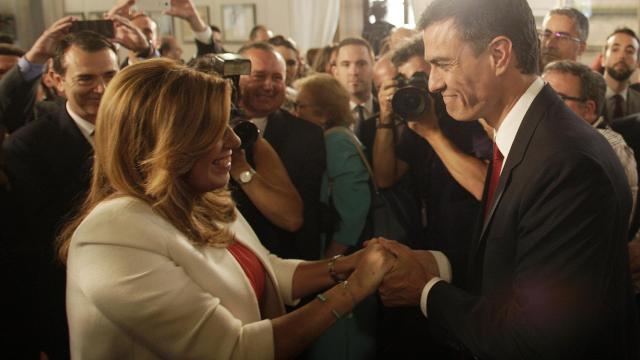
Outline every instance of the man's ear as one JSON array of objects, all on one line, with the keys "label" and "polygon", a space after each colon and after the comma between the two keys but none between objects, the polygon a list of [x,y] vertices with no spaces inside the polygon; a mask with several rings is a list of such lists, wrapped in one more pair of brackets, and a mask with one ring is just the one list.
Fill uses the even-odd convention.
[{"label": "man's ear", "polygon": [[502,36],[498,36],[492,40],[488,46],[488,49],[492,64],[494,68],[495,75],[502,75],[508,68],[510,64],[513,60],[512,43],[510,39],[506,37]]},{"label": "man's ear", "polygon": [[587,44],[585,43],[587,42],[580,42],[579,47],[579,49],[578,56],[583,56],[581,55],[585,52]]},{"label": "man's ear", "polygon": [[597,106],[594,100],[586,100],[584,104],[586,108],[587,113],[589,114],[593,114],[594,121],[593,122],[597,121],[599,114],[596,113]]},{"label": "man's ear", "polygon": [[66,95],[64,91],[64,87],[63,85],[64,79],[63,75],[61,75],[54,71],[53,73],[52,73],[55,86],[59,93],[64,94]]}]

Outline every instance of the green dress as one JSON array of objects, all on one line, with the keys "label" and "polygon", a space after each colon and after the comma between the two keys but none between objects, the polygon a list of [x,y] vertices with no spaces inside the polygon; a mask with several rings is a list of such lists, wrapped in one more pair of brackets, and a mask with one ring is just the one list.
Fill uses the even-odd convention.
[{"label": "green dress", "polygon": [[[355,146],[350,138],[349,129],[343,127],[339,129],[329,130],[325,133],[325,141],[327,157],[327,167],[322,179],[321,196],[321,201],[329,204],[329,184],[332,184],[331,194],[333,203],[341,218],[341,222],[338,229],[332,236],[333,240],[350,247],[358,245],[359,240],[366,223],[371,201],[370,182],[370,176]],[[378,302],[375,295],[367,298],[354,309],[353,316],[345,317],[339,320],[314,342],[306,353],[306,359],[370,359],[375,357],[376,347],[377,317]],[[323,239],[325,247],[330,239]]]}]

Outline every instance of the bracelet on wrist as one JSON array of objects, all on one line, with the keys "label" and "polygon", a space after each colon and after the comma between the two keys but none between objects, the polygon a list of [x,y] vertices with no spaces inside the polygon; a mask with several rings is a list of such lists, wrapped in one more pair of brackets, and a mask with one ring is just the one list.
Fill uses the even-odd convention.
[{"label": "bracelet on wrist", "polygon": [[328,266],[328,270],[331,277],[334,281],[336,283],[342,283],[346,279],[343,275],[336,273],[335,268],[335,264],[337,259],[343,256],[342,254],[338,254],[331,258],[327,264]]}]

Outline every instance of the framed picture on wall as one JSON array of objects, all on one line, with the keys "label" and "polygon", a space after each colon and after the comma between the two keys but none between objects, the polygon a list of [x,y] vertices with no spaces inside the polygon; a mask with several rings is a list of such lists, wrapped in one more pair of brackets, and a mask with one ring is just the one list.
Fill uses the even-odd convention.
[{"label": "framed picture on wall", "polygon": [[226,5],[222,5],[222,29],[223,37],[225,42],[233,42],[240,43],[245,42],[248,40],[251,29],[256,25],[255,4],[230,4]]},{"label": "framed picture on wall", "polygon": [[[188,22],[178,18],[174,19],[179,22],[178,26],[180,29],[181,38],[183,42],[194,43],[195,39],[194,34]],[[209,6],[198,5],[200,6],[196,6],[196,9],[205,23],[205,24],[209,25]]]}]

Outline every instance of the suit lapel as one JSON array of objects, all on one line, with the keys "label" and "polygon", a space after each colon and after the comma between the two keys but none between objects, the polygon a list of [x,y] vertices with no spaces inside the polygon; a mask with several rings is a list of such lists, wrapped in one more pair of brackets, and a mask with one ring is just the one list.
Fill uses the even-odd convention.
[{"label": "suit lapel", "polygon": [[[486,239],[486,234],[495,212],[510,181],[512,172],[521,162],[527,150],[534,132],[539,123],[543,117],[547,108],[552,100],[554,95],[549,85],[545,85],[541,91],[534,100],[532,104],[527,111],[515,137],[504,166],[496,189],[492,206],[482,224],[482,228],[472,255],[477,256],[483,255],[478,253]],[[485,180],[485,198],[487,185]]]}]

